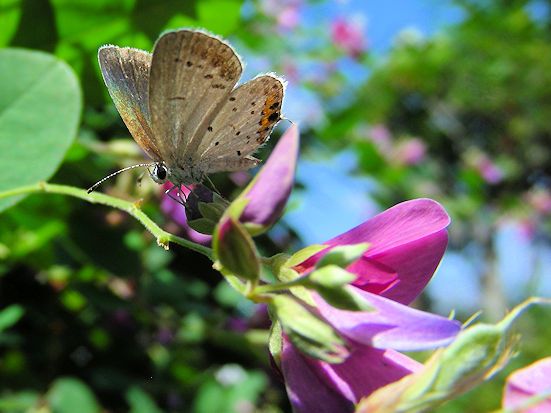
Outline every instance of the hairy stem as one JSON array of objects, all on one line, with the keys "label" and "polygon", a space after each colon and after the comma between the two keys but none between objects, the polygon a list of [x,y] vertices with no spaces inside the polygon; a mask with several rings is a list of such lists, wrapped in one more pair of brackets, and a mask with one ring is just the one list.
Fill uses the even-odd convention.
[{"label": "hairy stem", "polygon": [[138,220],[156,239],[158,244],[167,250],[170,242],[177,244],[202,254],[206,256],[212,260],[212,250],[209,248],[182,238],[163,230],[141,210],[139,202],[130,202],[101,193],[96,192],[89,194],[84,190],[76,187],[41,182],[33,185],[24,186],[1,192],[0,193],[0,199],[18,195],[34,193],[49,193],[65,195],[79,198],[88,202],[96,204],[100,204],[123,210]]}]

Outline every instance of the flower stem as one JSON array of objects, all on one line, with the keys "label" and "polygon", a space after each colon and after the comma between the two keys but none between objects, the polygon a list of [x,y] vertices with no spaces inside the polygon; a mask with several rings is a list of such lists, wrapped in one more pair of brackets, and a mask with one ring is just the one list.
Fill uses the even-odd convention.
[{"label": "flower stem", "polygon": [[308,277],[301,277],[289,282],[270,284],[266,284],[258,286],[252,291],[252,294],[257,295],[274,292],[286,290],[290,288],[299,286],[303,286],[309,282]]},{"label": "flower stem", "polygon": [[40,182],[33,185],[24,186],[1,192],[0,193],[0,199],[13,196],[40,192],[66,195],[78,198],[94,204],[100,204],[110,206],[126,212],[138,220],[156,239],[158,244],[168,250],[170,242],[177,244],[202,254],[206,256],[212,260],[212,250],[209,248],[177,236],[162,229],[140,209],[140,201],[130,202],[101,193],[95,192],[89,194],[84,190],[76,187]]}]

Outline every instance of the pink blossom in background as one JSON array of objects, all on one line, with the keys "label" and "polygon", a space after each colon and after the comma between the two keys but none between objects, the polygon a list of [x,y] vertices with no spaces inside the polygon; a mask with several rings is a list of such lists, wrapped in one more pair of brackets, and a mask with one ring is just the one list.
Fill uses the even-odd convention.
[{"label": "pink blossom in background", "polygon": [[504,176],[503,170],[489,159],[486,159],[480,163],[479,167],[479,171],[481,175],[486,182],[490,184],[498,184],[503,180]]},{"label": "pink blossom in background", "polygon": [[477,150],[472,150],[466,154],[467,158],[467,163],[471,165],[475,169],[476,169],[485,182],[494,185],[499,183],[503,180],[505,175],[503,170],[491,159],[484,153]]},{"label": "pink blossom in background", "polygon": [[288,31],[297,27],[300,21],[300,9],[303,4],[303,0],[261,0],[260,6],[266,16],[270,16],[275,18],[277,22],[277,28],[281,31]]},{"label": "pink blossom in background", "polygon": [[391,156],[393,139],[392,135],[390,131],[384,124],[378,124],[371,127],[367,132],[367,139],[373,142],[376,146],[380,153],[387,158]]},{"label": "pink blossom in background", "polygon": [[364,23],[358,18],[345,18],[339,17],[334,20],[331,25],[331,37],[334,44],[338,47],[342,49],[345,53],[354,58],[358,58],[366,49],[366,40],[364,34]]},{"label": "pink blossom in background", "polygon": [[295,5],[291,5],[283,8],[277,17],[278,28],[283,31],[288,31],[293,29],[297,27],[300,21],[300,16],[299,7]]},{"label": "pink blossom in background", "polygon": [[358,276],[351,288],[375,310],[369,312],[340,310],[329,306],[317,293],[312,293],[319,313],[327,321],[348,341],[350,353],[343,363],[331,364],[303,355],[284,337],[281,366],[290,400],[296,413],[319,412],[352,412],[357,402],[377,389],[421,368],[421,364],[398,352],[423,350],[446,345],[455,338],[461,327],[457,321],[410,308],[405,306],[418,296],[432,276],[442,257],[447,244],[447,227],[450,221],[449,216],[437,202],[427,199],[419,199],[399,204],[345,233],[325,243],[327,248],[294,268],[300,274],[306,274],[312,271],[319,260],[335,246],[366,242],[371,245],[361,258],[346,269]]},{"label": "pink blossom in background", "polygon": [[538,403],[531,404],[531,407],[522,409],[522,413],[546,413],[551,412],[551,357],[547,357],[536,362],[522,369],[513,372],[507,379],[505,390],[503,396],[503,407],[507,409],[517,409],[521,408],[533,398],[540,395],[544,398]]},{"label": "pink blossom in background", "polygon": [[394,150],[393,160],[400,164],[407,165],[415,165],[420,163],[425,159],[426,151],[426,146],[424,142],[418,138],[410,138],[401,141],[397,144]]}]

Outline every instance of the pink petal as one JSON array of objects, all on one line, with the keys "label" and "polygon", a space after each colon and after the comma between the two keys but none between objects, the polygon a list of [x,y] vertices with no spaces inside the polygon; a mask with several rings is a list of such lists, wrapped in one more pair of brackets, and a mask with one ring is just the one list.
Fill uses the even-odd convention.
[{"label": "pink petal", "polygon": [[354,408],[353,404],[334,389],[326,385],[311,366],[306,361],[303,355],[290,344],[285,341],[282,357],[281,369],[285,379],[287,392],[292,405],[294,413],[306,413],[317,412],[321,413],[346,412],[353,412]]},{"label": "pink petal", "polygon": [[[368,250],[367,256],[376,261],[393,269],[397,274],[397,280],[389,284],[386,290],[382,291],[380,295],[404,304],[408,304],[415,300],[425,287],[430,280],[441,260],[447,246],[448,240],[448,236],[445,229],[429,235],[423,238],[386,251],[377,255],[371,255]],[[367,287],[366,290],[371,291]]]},{"label": "pink petal", "polygon": [[330,240],[325,244],[332,245],[343,245],[364,242],[372,243],[368,255],[373,256],[418,240],[445,229],[450,224],[450,218],[442,206],[434,200],[428,199],[417,199],[400,203],[379,214],[353,229]]},{"label": "pink petal", "polygon": [[430,349],[446,345],[454,339],[461,329],[461,324],[457,321],[411,308],[391,300],[362,290],[357,287],[356,291],[375,311],[364,312],[360,311],[348,311],[337,309],[329,305],[317,294],[313,295],[319,312],[333,327],[343,335],[356,342],[382,349],[390,348],[403,351],[416,351]]},{"label": "pink petal", "polygon": [[547,357],[513,373],[508,377],[503,399],[503,407],[509,409],[521,408],[532,397],[546,394],[548,397],[538,404],[531,407],[532,408],[521,410],[525,413],[542,413],[551,412],[551,357]]},{"label": "pink petal", "polygon": [[304,356],[300,353],[289,343],[285,342],[282,357],[282,367],[289,396],[295,412],[352,412],[354,404],[377,389],[420,369],[422,365],[402,354],[391,350],[379,350],[367,346],[357,345],[347,359],[342,364],[330,364]]}]

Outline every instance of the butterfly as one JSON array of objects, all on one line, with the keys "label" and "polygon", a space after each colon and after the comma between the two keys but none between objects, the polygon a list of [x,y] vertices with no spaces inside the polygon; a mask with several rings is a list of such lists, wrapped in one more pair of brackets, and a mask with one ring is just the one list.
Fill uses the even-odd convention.
[{"label": "butterfly", "polygon": [[156,41],[152,54],[139,49],[106,45],[99,49],[98,60],[107,89],[120,115],[135,141],[153,162],[122,169],[104,178],[88,189],[88,194],[105,180],[127,169],[146,166],[152,179],[159,184],[169,181],[176,187],[200,183],[208,175],[214,173],[247,170],[261,162],[252,155],[268,138],[273,128],[281,119],[281,109],[286,83],[274,74],[261,75],[236,87],[243,70],[241,59],[230,45],[218,37],[199,30],[180,29],[166,32]]}]

